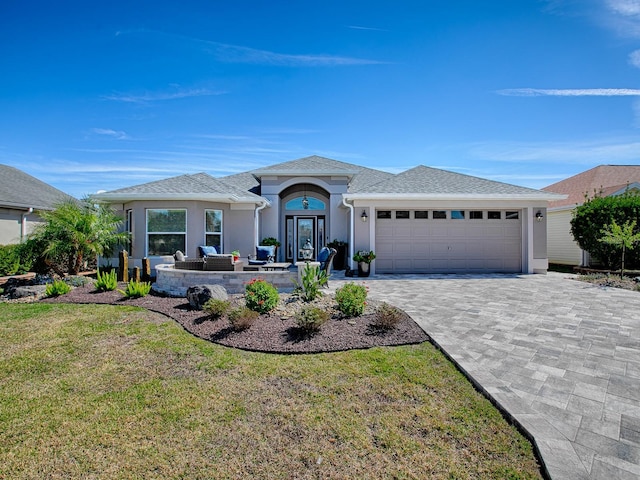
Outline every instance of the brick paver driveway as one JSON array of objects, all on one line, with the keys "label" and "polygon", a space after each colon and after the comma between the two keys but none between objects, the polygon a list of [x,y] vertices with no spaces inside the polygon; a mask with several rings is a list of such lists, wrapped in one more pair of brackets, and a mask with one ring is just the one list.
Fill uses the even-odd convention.
[{"label": "brick paver driveway", "polygon": [[592,286],[562,274],[507,276],[509,275],[455,276],[380,275],[366,279],[340,279],[336,273],[331,282],[331,290],[348,281],[366,281],[372,298],[385,300],[407,311],[448,355],[496,402],[532,436],[553,479],[640,479],[640,293]]}]

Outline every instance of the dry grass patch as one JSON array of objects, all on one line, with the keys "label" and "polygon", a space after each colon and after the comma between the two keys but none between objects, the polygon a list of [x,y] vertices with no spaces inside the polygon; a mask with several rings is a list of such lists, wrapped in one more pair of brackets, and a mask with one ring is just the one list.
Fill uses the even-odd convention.
[{"label": "dry grass patch", "polygon": [[172,321],[138,308],[52,304],[2,305],[0,314],[0,478],[496,478],[541,478],[530,444],[429,344],[324,354],[288,356],[244,352],[215,345],[190,336]]}]

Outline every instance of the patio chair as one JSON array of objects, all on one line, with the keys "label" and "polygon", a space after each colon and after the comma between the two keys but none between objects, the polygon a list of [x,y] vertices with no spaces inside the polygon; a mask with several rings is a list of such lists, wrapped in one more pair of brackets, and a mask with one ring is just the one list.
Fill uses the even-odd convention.
[{"label": "patio chair", "polygon": [[254,259],[252,255],[249,256],[248,261],[249,265],[264,265],[268,263],[273,263],[275,260],[275,254],[276,246],[270,246],[257,245],[256,248],[256,254]]},{"label": "patio chair", "polygon": [[244,262],[240,261],[233,262],[233,255],[229,254],[219,254],[215,255],[210,255],[204,258],[204,271],[242,271]]},{"label": "patio chair", "polygon": [[177,260],[174,263],[174,269],[189,270],[204,270],[204,260],[201,258],[197,259],[193,259]]},{"label": "patio chair", "polygon": [[215,255],[220,254],[217,247],[213,246],[204,246],[204,245],[198,247],[198,253],[200,257],[206,257],[210,255]]},{"label": "patio chair", "polygon": [[[323,247],[318,254],[317,261],[320,262],[320,270],[326,272],[327,280],[330,276],[332,263],[335,256],[337,252],[337,250],[333,248]],[[328,280],[325,286],[328,287]]]}]

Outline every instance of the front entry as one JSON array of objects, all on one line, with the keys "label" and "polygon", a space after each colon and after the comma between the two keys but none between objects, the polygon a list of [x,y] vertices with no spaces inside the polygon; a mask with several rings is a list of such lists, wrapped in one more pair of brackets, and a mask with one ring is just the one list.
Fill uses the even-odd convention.
[{"label": "front entry", "polygon": [[286,246],[285,253],[287,262],[295,262],[306,260],[304,250],[310,245],[313,250],[312,259],[315,259],[320,249],[325,246],[325,216],[315,216],[306,215],[302,216],[286,216]]}]

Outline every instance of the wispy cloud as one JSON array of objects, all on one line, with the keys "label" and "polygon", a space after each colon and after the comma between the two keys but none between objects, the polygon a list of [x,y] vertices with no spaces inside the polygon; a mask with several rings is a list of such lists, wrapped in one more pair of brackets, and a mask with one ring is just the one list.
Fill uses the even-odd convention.
[{"label": "wispy cloud", "polygon": [[516,88],[514,89],[505,89],[496,91],[498,94],[508,96],[523,96],[527,97],[540,96],[565,96],[569,97],[590,96],[640,96],[640,89],[616,88],[575,89],[547,89],[525,88]]},{"label": "wispy cloud", "polygon": [[637,50],[629,54],[629,63],[633,66],[640,68],[640,50]]},{"label": "wispy cloud", "polygon": [[354,25],[348,25],[347,28],[352,29],[359,30],[378,31],[386,32],[389,30],[379,28],[371,27],[360,26]]},{"label": "wispy cloud", "polygon": [[118,140],[123,140],[130,139],[129,135],[128,135],[123,131],[118,131],[111,129],[98,128],[94,128],[90,131],[95,134],[100,135],[108,136],[114,138]]},{"label": "wispy cloud", "polygon": [[572,142],[543,142],[537,143],[515,142],[494,142],[478,143],[470,146],[469,151],[471,157],[486,160],[504,162],[528,162],[532,163],[551,162],[556,163],[561,162],[585,165],[591,165],[599,163],[613,164],[618,163],[626,163],[637,164],[640,150],[640,142],[635,139],[622,139],[618,140],[612,140]]},{"label": "wispy cloud", "polygon": [[281,53],[209,41],[201,41],[205,46],[205,51],[219,61],[229,63],[243,63],[290,67],[320,67],[343,66],[351,66],[384,64],[389,63],[383,61],[351,57],[333,55],[315,54],[291,54]]},{"label": "wispy cloud", "polygon": [[205,88],[193,88],[191,89],[177,89],[173,91],[146,92],[138,94],[136,93],[115,93],[103,96],[104,99],[129,103],[145,104],[160,101],[167,101],[193,97],[214,96],[227,94],[227,91],[216,90]]}]

